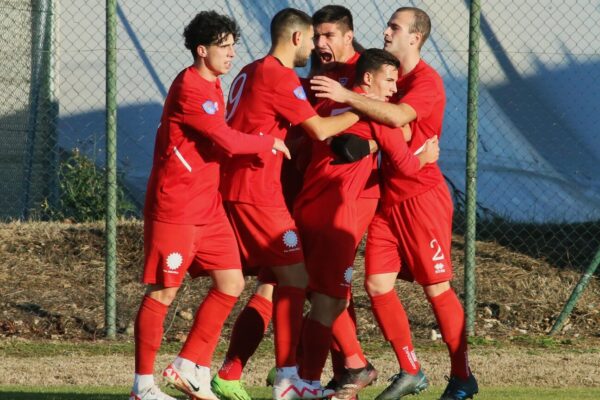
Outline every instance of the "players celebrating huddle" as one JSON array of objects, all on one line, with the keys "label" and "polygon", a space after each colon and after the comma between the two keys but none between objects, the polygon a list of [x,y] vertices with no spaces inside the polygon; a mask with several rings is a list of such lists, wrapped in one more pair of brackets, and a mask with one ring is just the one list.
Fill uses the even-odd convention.
[{"label": "players celebrating huddle", "polygon": [[[356,52],[351,11],[341,6],[325,6],[312,17],[291,7],[277,13],[270,24],[271,48],[266,56],[244,67],[232,82],[227,108],[224,103],[219,76],[230,71],[240,30],[234,21],[213,11],[201,12],[184,28],[185,45],[193,55],[193,64],[178,75],[168,93],[156,138],[153,167],[148,184],[144,213],[144,271],[142,281],[148,285],[135,321],[135,375],[130,400],[170,400],[153,381],[154,362],[162,339],[164,319],[187,272],[192,278],[209,275],[213,284],[196,313],[190,332],[176,359],[163,370],[164,381],[196,400],[250,400],[241,382],[242,372],[273,318],[275,349],[274,399],[357,399],[359,390],[375,381],[378,372],[367,360],[358,341],[351,294],[354,258],[361,238],[367,233],[365,286],[377,321],[398,358],[399,371],[377,399],[392,400],[423,391],[429,384],[415,356],[408,319],[393,285],[397,279],[414,280],[424,288],[449,351],[451,363],[450,379],[441,400],[471,399],[479,390],[468,363],[463,309],[449,282],[452,276],[450,253],[452,202],[437,163],[446,95],[439,74],[420,58],[420,49],[430,33],[430,18],[420,9],[404,6],[392,15],[384,32],[384,48]],[[235,322],[226,359],[211,381],[210,364],[223,325],[244,287],[244,275],[257,275],[257,289]],[[282,168],[283,161],[292,157],[309,161],[298,164],[304,177],[301,190],[294,196]],[[321,384],[321,374],[331,350],[335,378],[324,388]],[[306,65],[312,53],[314,78],[301,81],[292,68]],[[310,311],[303,317],[305,299],[310,302]]]}]

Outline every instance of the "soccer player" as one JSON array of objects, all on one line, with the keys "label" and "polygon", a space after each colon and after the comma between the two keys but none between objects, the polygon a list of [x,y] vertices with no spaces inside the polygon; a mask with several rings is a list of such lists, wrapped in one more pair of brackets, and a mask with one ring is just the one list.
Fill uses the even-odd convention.
[{"label": "soccer player", "polygon": [[[229,398],[237,393],[244,396],[239,380],[244,363],[253,351],[249,342],[239,341],[238,332],[243,332],[259,315],[263,321],[262,328],[266,327],[268,320],[268,298],[262,295],[262,284],[276,284],[273,294],[273,317],[277,374],[273,388],[274,399],[319,398],[329,393],[318,386],[314,387],[300,379],[297,373],[296,350],[299,339],[308,278],[303,261],[304,257],[296,226],[285,203],[280,178],[283,155],[276,153],[253,156],[239,156],[230,158],[223,168],[221,189],[226,209],[236,235],[247,270],[260,269],[258,279],[261,284],[245,310],[240,314],[232,335],[236,344],[231,346],[223,366],[213,381],[213,389],[223,397]],[[304,12],[287,7],[273,17],[270,27],[272,46],[268,55],[244,67],[232,83],[227,113],[228,122],[234,128],[241,128],[257,135],[271,135],[284,140],[291,125],[297,125],[317,140],[323,140],[340,132],[358,121],[356,113],[348,112],[322,119],[312,108],[293,68],[305,66],[314,47],[312,19]],[[236,346],[246,347],[239,350],[233,351]]]},{"label": "soccer player", "polygon": [[[414,178],[401,177],[388,173],[384,178],[384,191],[381,207],[369,228],[366,256],[366,289],[371,299],[373,311],[386,339],[391,343],[399,362],[400,372],[392,377],[392,383],[378,396],[378,400],[397,399],[408,394],[420,392],[429,385],[415,356],[408,319],[394,288],[396,277],[417,281],[422,287],[431,305],[450,356],[451,365],[450,380],[440,400],[459,400],[471,397],[478,392],[477,382],[469,367],[464,312],[461,304],[450,284],[452,269],[450,257],[453,204],[442,174],[436,163],[423,168]],[[334,81],[323,78],[313,80],[315,90],[323,91],[316,96],[328,97],[352,106],[375,120],[391,125],[398,126],[409,123],[412,130],[411,151],[418,150],[428,138],[441,135],[445,96],[442,80],[438,73],[420,58],[420,49],[430,34],[431,24],[428,16],[421,8],[401,7],[392,15],[384,32],[384,48],[396,56],[400,62],[402,70],[397,85],[398,89],[397,98],[390,103],[382,103],[348,91]]]},{"label": "soccer player", "polygon": [[[304,353],[301,375],[306,380],[319,380],[332,336],[331,327],[338,316],[345,310],[350,294],[354,258],[357,246],[366,228],[360,217],[361,197],[372,173],[377,163],[377,157],[368,156],[354,163],[338,163],[330,147],[326,143],[314,141],[312,159],[305,174],[304,186],[294,205],[294,217],[298,225],[305,250],[306,263],[309,274],[312,306],[304,331],[304,343],[312,345],[311,350]],[[436,161],[439,151],[436,138],[426,143],[425,150],[416,157],[409,151],[401,129],[393,129],[366,119],[364,119],[344,131],[344,134],[352,134],[365,139],[375,139],[385,153],[385,159],[403,176],[412,176],[427,163]],[[394,56],[383,50],[371,49],[365,51],[358,60],[356,67],[356,85],[352,88],[354,92],[386,99],[395,93],[399,62]],[[348,368],[350,372],[340,383],[334,399],[353,399],[359,390],[371,383],[376,376],[374,369],[366,361],[358,343],[349,362],[356,363]],[[328,110],[333,114],[345,106],[330,101],[322,106],[322,110]]]},{"label": "soccer player", "polygon": [[130,400],[175,400],[163,393],[154,382],[153,372],[156,355],[161,343],[165,317],[187,271],[194,277],[207,272],[214,283],[198,309],[186,341],[177,357],[162,373],[166,381],[195,399],[218,400],[210,388],[210,362],[224,322],[244,287],[244,282],[236,240],[223,208],[219,191],[220,150],[230,154],[284,154],[289,158],[289,152],[282,140],[269,135],[261,136],[245,134],[227,126],[224,115],[224,103],[219,76],[230,71],[235,54],[234,45],[239,35],[239,28],[234,21],[213,11],[198,13],[184,30],[185,45],[193,54],[194,64],[183,70],[173,81],[166,99],[156,138],[152,171],[148,183],[144,213],[144,265],[143,282],[148,285],[135,321],[135,376]]}]

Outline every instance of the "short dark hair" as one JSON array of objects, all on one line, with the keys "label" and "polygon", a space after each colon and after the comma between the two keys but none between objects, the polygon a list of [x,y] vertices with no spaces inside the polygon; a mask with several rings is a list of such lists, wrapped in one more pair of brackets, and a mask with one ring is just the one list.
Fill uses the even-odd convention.
[{"label": "short dark hair", "polygon": [[409,11],[413,13],[414,19],[413,23],[409,27],[409,33],[422,33],[422,39],[419,45],[419,49],[421,48],[428,38],[430,34],[431,30],[431,23],[430,18],[426,12],[421,9],[414,7],[399,7],[394,13]]},{"label": "short dark hair", "polygon": [[195,60],[197,56],[196,48],[200,45],[208,46],[222,44],[230,33],[236,43],[240,36],[240,30],[235,20],[214,11],[202,11],[195,16],[189,24],[185,27],[183,35],[185,39],[185,47],[191,51]]},{"label": "short dark hair", "polygon": [[335,23],[339,25],[342,31],[354,30],[353,27],[353,18],[351,13],[349,9],[343,6],[337,5],[328,5],[323,7],[317,11],[313,15],[313,25],[318,25],[324,23]]},{"label": "short dark hair", "polygon": [[275,44],[283,35],[287,29],[294,28],[305,28],[312,25],[312,18],[304,12],[300,10],[292,8],[286,8],[279,11],[272,19],[270,27],[270,31],[272,44]]},{"label": "short dark hair", "polygon": [[375,72],[384,65],[393,65],[397,70],[400,66],[399,60],[393,55],[385,50],[374,48],[370,48],[363,52],[357,61],[356,66],[356,78],[357,84],[364,83],[362,80],[366,72]]}]

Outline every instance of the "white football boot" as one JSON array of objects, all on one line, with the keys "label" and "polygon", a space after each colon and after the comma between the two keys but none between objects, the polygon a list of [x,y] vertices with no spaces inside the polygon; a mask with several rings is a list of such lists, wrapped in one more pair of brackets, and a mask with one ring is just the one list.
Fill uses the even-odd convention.
[{"label": "white football boot", "polygon": [[292,367],[288,368],[278,368],[273,387],[273,400],[319,399],[329,397],[335,393],[333,390],[325,389],[320,384],[316,385],[312,385],[302,379],[298,376],[296,367]]},{"label": "white football boot", "polygon": [[133,390],[130,394],[129,400],[178,400],[173,397],[168,395],[161,391],[159,387],[154,385],[142,390],[140,393],[134,393]]},{"label": "white football boot", "polygon": [[166,382],[189,396],[193,399],[204,400],[219,400],[217,396],[212,392],[210,382],[211,378],[210,373],[210,369],[207,367],[197,365],[192,369],[178,369],[172,362],[163,372],[163,377]]}]

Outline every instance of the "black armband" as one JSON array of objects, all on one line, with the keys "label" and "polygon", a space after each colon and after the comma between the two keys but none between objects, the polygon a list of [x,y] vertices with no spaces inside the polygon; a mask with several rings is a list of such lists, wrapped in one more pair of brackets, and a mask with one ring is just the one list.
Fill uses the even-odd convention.
[{"label": "black armband", "polygon": [[344,135],[335,136],[330,143],[331,151],[339,158],[332,163],[334,164],[339,164],[356,162],[370,154],[370,149],[369,140],[361,138],[352,134],[342,134]]}]

